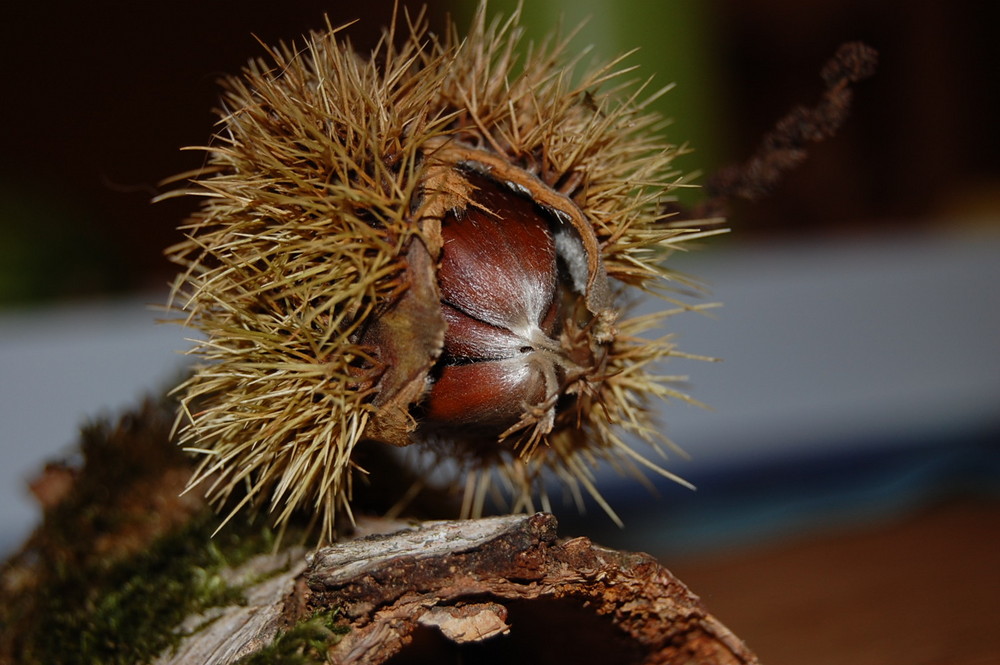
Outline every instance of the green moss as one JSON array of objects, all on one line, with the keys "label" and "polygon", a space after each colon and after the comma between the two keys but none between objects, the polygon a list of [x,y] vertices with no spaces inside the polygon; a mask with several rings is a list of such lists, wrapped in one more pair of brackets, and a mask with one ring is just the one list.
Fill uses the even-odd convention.
[{"label": "green moss", "polygon": [[239,565],[253,555],[268,550],[274,542],[270,531],[249,525],[232,525],[211,539],[215,521],[206,516],[156,542],[151,548],[107,567],[98,565],[62,570],[51,583],[40,589],[32,632],[25,636],[22,663],[74,663],[121,665],[145,662],[164,650],[176,646],[185,635],[173,629],[186,617],[213,607],[243,603],[243,588],[228,584],[221,574],[223,569]]},{"label": "green moss", "polygon": [[[196,494],[180,495],[192,471],[190,460],[169,437],[174,405],[168,400],[148,401],[114,421],[101,420],[84,428],[76,455],[58,464],[59,471],[73,474],[72,486],[58,501],[46,507],[43,523],[19,551],[0,566],[0,663],[113,665],[149,662],[160,653],[175,647],[185,636],[177,628],[184,619],[208,609],[243,602],[243,590],[283,571],[277,570],[244,580],[240,587],[228,582],[222,573],[258,555],[276,550],[278,534],[266,525],[267,515],[254,518],[254,511],[240,512],[215,536],[221,518]],[[330,644],[336,631],[331,620],[318,616],[286,634],[274,652],[284,654],[279,662],[312,662],[293,658],[317,652],[321,643]],[[285,528],[281,541],[289,546],[306,541],[309,515],[305,514]],[[366,459],[384,484],[400,478],[379,465],[378,459]],[[358,486],[358,495],[384,496],[373,486]]]},{"label": "green moss", "polygon": [[[190,462],[169,439],[170,404],[149,402],[113,422],[98,422],[83,429],[79,463],[71,491],[56,505],[47,507],[44,522],[21,551],[0,569],[0,662],[103,665],[143,663],[179,643],[185,634],[177,628],[186,617],[212,608],[244,602],[244,587],[227,581],[222,572],[275,548],[275,532],[243,513],[213,536],[220,518],[196,497],[178,497],[190,473]],[[290,542],[299,534],[288,534]]]},{"label": "green moss", "polygon": [[348,627],[337,624],[337,610],[318,612],[307,620],[298,624],[286,632],[278,636],[272,644],[239,660],[236,665],[319,665],[327,662],[326,655],[328,648],[338,643],[343,635],[350,631]]}]

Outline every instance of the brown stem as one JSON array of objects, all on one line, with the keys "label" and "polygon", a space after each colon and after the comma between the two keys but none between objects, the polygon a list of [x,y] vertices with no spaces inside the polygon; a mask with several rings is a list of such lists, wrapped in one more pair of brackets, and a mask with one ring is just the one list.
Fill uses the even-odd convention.
[{"label": "brown stem", "polygon": [[706,187],[707,199],[690,210],[678,209],[673,210],[681,220],[721,217],[728,202],[734,199],[757,200],[771,193],[785,175],[806,160],[808,144],[819,142],[834,136],[848,116],[853,94],[851,85],[869,77],[874,73],[877,61],[877,51],[861,42],[850,42],[842,45],[821,70],[821,76],[825,84],[825,90],[819,102],[813,107],[798,105],[778,121],[774,127],[763,139],[754,155],[746,162],[722,168],[708,180]]}]

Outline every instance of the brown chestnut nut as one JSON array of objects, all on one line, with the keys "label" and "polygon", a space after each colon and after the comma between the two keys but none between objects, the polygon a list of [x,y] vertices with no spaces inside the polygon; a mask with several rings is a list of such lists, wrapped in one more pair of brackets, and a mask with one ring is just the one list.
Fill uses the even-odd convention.
[{"label": "brown chestnut nut", "polygon": [[451,211],[442,222],[441,232],[443,243],[438,278],[443,316],[447,324],[442,354],[435,372],[435,379],[424,405],[425,422],[432,428],[469,427],[502,431],[515,424],[528,406],[540,404],[556,392],[560,364],[557,340],[560,285],[555,244],[548,214],[525,196],[482,175],[466,173],[472,192],[467,206]]}]

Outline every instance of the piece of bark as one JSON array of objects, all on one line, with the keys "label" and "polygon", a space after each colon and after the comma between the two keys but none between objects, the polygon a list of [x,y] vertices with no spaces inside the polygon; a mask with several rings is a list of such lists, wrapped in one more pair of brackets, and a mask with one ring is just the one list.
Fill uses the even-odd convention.
[{"label": "piece of bark", "polygon": [[[306,557],[305,569],[295,566],[264,584],[288,590],[280,599],[274,595],[265,603],[232,609],[255,628],[231,633],[238,644],[216,644],[197,652],[186,643],[177,654],[201,654],[199,662],[222,665],[272,640],[278,633],[319,612],[336,608],[348,632],[326,652],[330,662],[355,664],[449,662],[726,664],[739,665],[758,663],[754,654],[703,607],[698,598],[649,555],[608,550],[582,538],[558,541],[554,516],[540,514],[463,521],[429,522],[390,534],[365,537],[324,548]],[[207,638],[198,632],[188,642]]]}]

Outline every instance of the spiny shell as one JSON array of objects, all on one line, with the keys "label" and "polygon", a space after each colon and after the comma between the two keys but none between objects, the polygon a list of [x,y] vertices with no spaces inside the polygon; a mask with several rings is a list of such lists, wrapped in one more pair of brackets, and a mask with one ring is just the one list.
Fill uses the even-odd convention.
[{"label": "spiny shell", "polygon": [[[281,45],[226,82],[219,130],[207,152],[207,164],[180,193],[202,197],[202,207],[182,228],[187,238],[167,252],[181,268],[171,302],[205,338],[193,351],[205,361],[181,387],[180,441],[203,458],[193,482],[221,504],[240,487],[247,490],[239,506],[267,502],[280,523],[301,507],[318,513],[329,536],[337,511],[349,512],[355,447],[362,441],[417,444],[456,458],[470,470],[465,513],[477,513],[495,471],[513,491],[512,510],[531,509],[541,471],[552,468],[576,493],[579,484],[604,504],[592,483],[592,462],[606,458],[665,472],[631,449],[621,436],[628,431],[656,446],[658,437],[646,411],[649,398],[683,397],[652,366],[675,353],[671,341],[640,338],[659,318],[620,320],[616,301],[627,288],[652,289],[670,275],[661,262],[674,244],[701,234],[695,229],[674,227],[661,217],[662,204],[681,178],[670,165],[679,150],[658,137],[660,118],[644,110],[644,86],[622,81],[617,62],[578,74],[564,43],[551,42],[521,53],[517,17],[489,22],[482,4],[465,38],[452,27],[441,39],[429,33],[421,20],[401,19],[369,56],[356,54],[337,29],[311,33],[301,47]],[[420,420],[446,341],[449,319],[441,310],[442,221],[472,201],[477,176],[540,209],[561,262],[567,298],[560,323],[547,328],[571,371],[545,371],[514,425],[491,437],[455,426],[442,435],[424,433]]]}]

